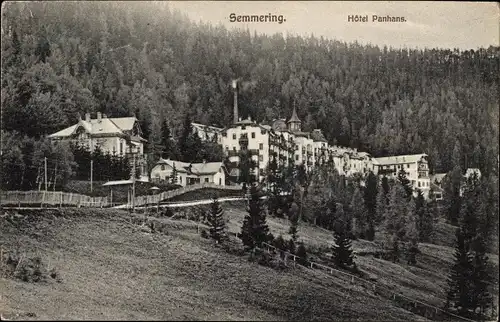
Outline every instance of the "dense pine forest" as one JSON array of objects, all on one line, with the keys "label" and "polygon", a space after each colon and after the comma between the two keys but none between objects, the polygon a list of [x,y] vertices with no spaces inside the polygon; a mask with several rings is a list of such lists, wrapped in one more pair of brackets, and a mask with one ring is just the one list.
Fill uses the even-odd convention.
[{"label": "dense pine forest", "polygon": [[161,142],[161,124],[166,119],[175,137],[179,137],[186,112],[194,121],[221,126],[230,124],[232,117],[231,79],[240,78],[242,83],[239,106],[241,115],[267,123],[278,117],[289,117],[294,102],[305,130],[321,128],[330,142],[365,150],[376,156],[424,152],[429,154],[433,172],[449,172],[454,166],[453,159],[459,160],[461,167],[478,167],[485,174],[497,171],[498,153],[498,125],[499,47],[464,51],[456,49],[398,49],[342,42],[326,38],[252,34],[249,30],[229,31],[224,27],[192,22],[181,13],[172,11],[165,2],[9,2],[2,6],[2,129],[35,139],[75,123],[78,114],[100,111],[114,117],[136,114],[152,147]]}]

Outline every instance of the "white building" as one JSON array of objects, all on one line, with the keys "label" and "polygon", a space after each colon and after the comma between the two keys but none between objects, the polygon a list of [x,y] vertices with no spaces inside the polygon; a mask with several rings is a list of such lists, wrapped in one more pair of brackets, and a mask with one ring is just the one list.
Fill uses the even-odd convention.
[{"label": "white building", "polygon": [[142,174],[146,175],[146,160],[144,156],[144,145],[147,141],[142,136],[142,132],[137,118],[133,117],[109,118],[104,114],[98,112],[96,118],[93,120],[88,112],[83,120],[79,117],[78,123],[52,134],[48,136],[51,140],[65,140],[85,147],[92,151],[99,147],[105,153],[120,156],[124,156],[128,155],[132,159],[131,155],[135,153],[136,162]]},{"label": "white building", "polygon": [[375,158],[373,159],[374,173],[381,176],[385,176],[389,178],[396,179],[400,171],[404,170],[407,178],[411,183],[414,189],[420,189],[422,192],[425,198],[429,198],[430,182],[427,154],[417,154],[413,155],[405,155]]},{"label": "white building", "polygon": [[225,185],[226,175],[226,170],[222,162],[187,163],[168,159],[160,159],[156,164],[151,171],[151,180],[154,182],[172,182],[172,176],[175,167],[176,174],[176,183],[182,186],[201,183],[212,183],[218,185]]}]

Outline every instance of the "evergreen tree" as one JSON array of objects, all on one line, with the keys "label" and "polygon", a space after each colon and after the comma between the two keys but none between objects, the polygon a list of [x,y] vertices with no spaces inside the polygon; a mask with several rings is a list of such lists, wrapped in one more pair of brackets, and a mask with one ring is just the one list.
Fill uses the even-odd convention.
[{"label": "evergreen tree", "polygon": [[463,228],[458,228],[456,231],[456,239],[455,262],[452,268],[448,282],[448,290],[447,294],[446,307],[458,309],[461,314],[466,313],[471,306],[471,302],[472,296],[471,292],[473,288],[471,278],[473,269],[472,262]]},{"label": "evergreen tree", "polygon": [[480,221],[482,217],[480,213],[483,208],[478,204],[481,200],[481,188],[476,179],[473,175],[465,187],[464,192],[460,215],[460,226],[457,230],[456,237],[457,237],[455,261],[450,274],[446,307],[457,309],[461,314],[468,315],[474,315],[478,308],[482,316],[491,302],[491,296],[488,290],[488,286],[490,278],[488,270],[488,259],[486,255],[486,245],[480,229]]},{"label": "evergreen tree", "polygon": [[373,240],[375,236],[375,226],[376,222],[377,214],[378,180],[376,176],[371,170],[366,178],[364,193],[363,195],[365,207],[367,211],[367,219],[366,240]]},{"label": "evergreen tree", "polygon": [[462,197],[461,199],[462,179],[462,175],[460,167],[456,166],[453,170],[446,175],[443,184],[444,192],[443,197],[445,201],[446,214],[448,220],[451,224],[456,225],[459,223],[459,216],[461,207]]},{"label": "evergreen tree", "polygon": [[376,200],[376,214],[375,223],[378,225],[382,223],[383,223],[387,209],[388,203],[388,197],[386,192],[382,184],[378,185],[378,190]]},{"label": "evergreen tree", "polygon": [[227,239],[226,228],[224,218],[224,212],[222,208],[219,203],[217,198],[214,198],[211,207],[210,211],[207,219],[210,227],[209,231],[211,239],[212,237],[216,242],[217,244],[222,242]]},{"label": "evergreen tree", "polygon": [[354,256],[352,252],[352,243],[350,237],[351,233],[350,221],[345,214],[342,207],[337,207],[337,213],[338,213],[334,229],[334,241],[335,243],[332,250],[332,258],[334,262],[338,267],[342,268],[349,269],[353,268],[354,264]]},{"label": "evergreen tree", "polygon": [[416,204],[413,198],[412,198],[409,203],[407,207],[407,212],[406,214],[407,218],[406,222],[407,226],[405,230],[406,230],[406,234],[405,239],[407,243],[406,250],[407,254],[408,264],[412,265],[416,265],[416,256],[419,251],[418,248],[418,242],[419,234],[417,226],[416,208]]},{"label": "evergreen tree", "polygon": [[174,140],[173,140],[171,132],[166,119],[162,122],[161,129],[161,145],[163,146],[162,151],[162,157],[168,159],[168,158],[176,160],[178,157]]},{"label": "evergreen tree", "polygon": [[407,196],[402,184],[395,184],[391,190],[389,203],[384,221],[383,228],[385,235],[384,247],[388,252],[393,262],[398,262],[400,253],[399,255],[400,242],[403,241],[406,234],[406,198]]},{"label": "evergreen tree", "polygon": [[266,222],[266,216],[263,203],[261,199],[263,195],[259,188],[255,185],[250,188],[250,197],[247,209],[248,214],[245,217],[239,237],[247,250],[252,250],[256,247],[259,247],[263,242],[267,242],[273,239],[272,235],[269,233],[269,229]]},{"label": "evergreen tree", "polygon": [[417,191],[417,196],[415,199],[415,210],[417,221],[417,227],[419,238],[418,236],[420,242],[429,242],[431,236],[432,236],[434,225],[434,218],[431,210],[426,203],[422,193],[419,188]]},{"label": "evergreen tree", "polygon": [[292,202],[288,215],[289,215],[290,226],[289,231],[290,236],[291,235],[293,243],[294,242],[296,242],[297,238],[298,227],[299,211],[297,204],[294,202]]},{"label": "evergreen tree", "polygon": [[350,207],[355,225],[353,225],[353,234],[358,238],[362,238],[362,239],[366,238],[368,228],[367,211],[364,204],[360,190],[356,188],[353,195],[351,202]]},{"label": "evergreen tree", "polygon": [[407,179],[406,172],[403,170],[405,169],[401,169],[398,174],[398,181],[403,187],[406,193],[407,199],[408,200],[410,199],[413,193],[413,188],[409,179]]},{"label": "evergreen tree", "polygon": [[486,253],[486,244],[482,234],[479,233],[476,237],[471,246],[471,251],[473,255],[471,264],[473,268],[471,276],[471,280],[473,284],[472,288],[470,291],[472,299],[472,307],[474,310],[478,307],[480,316],[484,316],[491,304],[492,297],[488,289],[489,284],[492,284],[493,282],[489,273],[488,260]]}]

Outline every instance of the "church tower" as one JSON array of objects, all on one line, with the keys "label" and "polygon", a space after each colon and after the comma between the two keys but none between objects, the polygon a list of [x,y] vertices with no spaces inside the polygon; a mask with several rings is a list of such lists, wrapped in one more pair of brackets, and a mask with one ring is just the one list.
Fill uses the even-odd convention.
[{"label": "church tower", "polygon": [[288,127],[288,131],[289,130],[293,132],[300,132],[301,130],[301,122],[297,115],[295,104],[296,103],[294,103],[292,115],[290,119],[289,119],[287,123]]}]

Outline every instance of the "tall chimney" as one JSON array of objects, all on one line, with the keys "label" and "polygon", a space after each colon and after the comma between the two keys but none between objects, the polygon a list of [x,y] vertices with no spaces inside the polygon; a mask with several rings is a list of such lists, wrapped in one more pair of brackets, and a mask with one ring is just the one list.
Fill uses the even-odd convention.
[{"label": "tall chimney", "polygon": [[234,94],[233,111],[233,123],[237,123],[238,121],[238,111],[237,92],[237,80],[233,80],[232,83],[233,90]]},{"label": "tall chimney", "polygon": [[90,122],[90,113],[86,113],[85,116],[85,121]]},{"label": "tall chimney", "polygon": [[101,112],[97,112],[97,118],[98,122],[101,122],[101,118],[102,118]]}]

